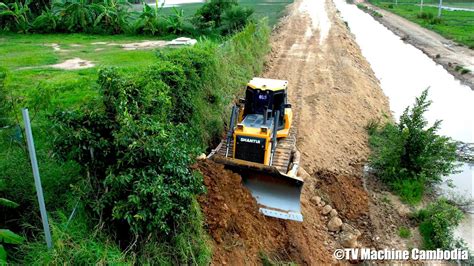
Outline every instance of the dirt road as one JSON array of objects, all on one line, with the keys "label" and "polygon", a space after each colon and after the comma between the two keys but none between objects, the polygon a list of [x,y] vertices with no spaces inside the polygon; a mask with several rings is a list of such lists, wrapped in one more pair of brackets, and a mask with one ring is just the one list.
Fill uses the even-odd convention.
[{"label": "dirt road", "polygon": [[[419,25],[399,16],[367,3],[363,3],[383,15],[384,17],[372,16],[378,21],[393,32],[399,36],[406,42],[411,44],[422,51],[436,62],[441,65],[454,76],[472,89],[474,90],[474,50],[468,48],[464,46],[459,45],[452,41],[447,39],[432,31],[424,28]],[[464,67],[472,71],[470,73],[462,74],[458,71],[456,71],[456,66]]]},{"label": "dirt road", "polygon": [[267,61],[265,77],[289,80],[289,99],[296,113],[295,124],[298,132],[297,145],[302,154],[302,169],[300,173],[306,179],[301,200],[304,223],[267,218],[260,214],[248,191],[240,189],[240,176],[209,162],[202,163],[199,167],[203,173],[209,193],[200,199],[208,230],[213,238],[214,248],[214,265],[229,264],[235,265],[255,264],[266,256],[277,261],[291,261],[305,265],[336,262],[332,255],[335,249],[342,246],[341,233],[328,231],[329,215],[322,215],[323,205],[320,200],[334,207],[347,228],[357,228],[362,234],[358,241],[361,246],[374,247],[373,234],[377,225],[370,221],[369,196],[362,183],[362,167],[369,154],[365,127],[369,121],[390,113],[387,100],[369,65],[362,55],[355,41],[330,0],[297,0],[288,9],[288,15],[282,22],[272,38],[272,51]]},{"label": "dirt road", "polygon": [[[309,174],[322,169],[327,169],[347,173],[354,170],[358,172],[360,163],[365,160],[368,154],[366,127],[369,120],[380,116],[384,113],[389,114],[388,102],[381,89],[378,81],[347,28],[338,15],[333,3],[328,1],[325,6],[323,0],[317,1],[296,1],[289,17],[273,39],[272,45],[274,49],[265,72],[265,77],[289,80],[289,98],[295,109],[298,132],[298,147],[302,154],[303,166]],[[313,25],[322,25],[325,19],[307,10],[325,8],[330,24],[325,26],[329,29]],[[327,36],[320,33],[328,31]]]}]

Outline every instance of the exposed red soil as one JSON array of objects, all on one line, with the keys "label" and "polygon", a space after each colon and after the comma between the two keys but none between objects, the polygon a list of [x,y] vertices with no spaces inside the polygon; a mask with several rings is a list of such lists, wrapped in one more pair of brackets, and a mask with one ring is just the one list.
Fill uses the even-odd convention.
[{"label": "exposed red soil", "polygon": [[323,170],[317,172],[316,176],[320,181],[316,186],[322,190],[328,197],[328,200],[331,205],[338,210],[338,212],[348,219],[353,220],[360,218],[367,214],[369,209],[369,201],[368,194],[364,189],[361,179],[358,177],[347,175],[339,175],[329,171]]},{"label": "exposed red soil", "polygon": [[[313,206],[315,213],[304,213],[310,222],[301,223],[276,219],[264,216],[258,212],[257,203],[248,190],[241,184],[241,176],[211,161],[201,161],[198,166],[204,177],[204,182],[208,190],[207,194],[198,198],[205,216],[206,227],[214,242],[214,250],[213,265],[220,265],[226,264],[233,265],[256,265],[261,261],[260,255],[264,254],[274,260],[292,262],[304,265],[313,265],[332,262],[331,255],[326,247],[318,244],[327,241],[326,236],[327,232],[317,207]],[[305,201],[304,206],[313,204]],[[313,230],[309,230],[310,223]]]},{"label": "exposed red soil", "polygon": [[331,24],[328,35],[321,39],[319,29],[314,27],[315,21],[302,7],[316,3],[310,0],[296,0],[288,9],[289,16],[279,25],[272,38],[272,51],[266,63],[265,77],[288,80],[290,85],[288,94],[295,113],[294,124],[298,132],[297,147],[302,154],[301,165],[308,173],[303,170],[299,173],[305,180],[301,197],[302,213],[305,219],[302,223],[265,217],[259,213],[256,202],[242,184],[240,175],[210,161],[200,161],[198,167],[203,174],[208,193],[199,199],[205,216],[206,228],[213,240],[213,265],[250,265],[261,264],[260,253],[281,262],[289,261],[304,265],[314,265],[337,263],[333,256],[334,249],[342,247],[335,232],[329,232],[327,226],[330,218],[321,214],[322,206],[316,204],[318,195],[335,208],[343,222],[351,225],[363,233],[358,243],[365,247],[374,247],[374,223],[370,219],[370,198],[362,183],[362,166],[367,159],[369,152],[365,127],[368,122],[389,113],[388,103],[369,65],[362,55],[355,41],[330,0],[325,1],[325,9]]}]

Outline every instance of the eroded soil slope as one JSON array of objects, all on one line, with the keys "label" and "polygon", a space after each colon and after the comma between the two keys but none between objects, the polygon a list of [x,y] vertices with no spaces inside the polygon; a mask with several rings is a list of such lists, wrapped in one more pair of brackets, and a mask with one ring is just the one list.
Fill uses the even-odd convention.
[{"label": "eroded soil slope", "polygon": [[304,222],[300,223],[269,218],[259,214],[255,202],[248,192],[240,183],[241,177],[211,162],[201,162],[199,166],[204,175],[209,192],[200,199],[206,219],[206,224],[214,243],[214,264],[219,265],[224,263],[234,265],[255,264],[260,261],[260,254],[265,254],[276,260],[295,262],[308,265],[335,262],[332,255],[335,248],[341,247],[337,234],[328,230],[328,217],[321,214],[323,208],[317,199],[321,198],[335,208],[343,222],[357,228],[362,234],[359,240],[359,246],[375,246],[373,234],[374,226],[369,217],[369,197],[363,186],[361,178],[363,165],[369,153],[365,127],[370,120],[389,113],[388,104],[370,67],[363,57],[355,41],[330,0],[298,0],[288,8],[288,16],[281,22],[272,39],[272,52],[267,61],[265,77],[289,80],[289,99],[296,114],[295,123],[298,132],[297,145],[302,154],[302,169],[299,174],[306,178],[301,201]]}]

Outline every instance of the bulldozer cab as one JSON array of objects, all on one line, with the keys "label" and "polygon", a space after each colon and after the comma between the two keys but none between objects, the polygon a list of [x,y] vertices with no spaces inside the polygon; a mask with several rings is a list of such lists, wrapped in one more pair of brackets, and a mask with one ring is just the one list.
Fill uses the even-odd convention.
[{"label": "bulldozer cab", "polygon": [[268,85],[262,85],[262,80],[265,80],[267,84],[269,80],[254,78],[249,83],[246,90],[244,102],[244,109],[243,118],[259,116],[263,118],[262,122],[267,123],[263,120],[272,120],[272,122],[277,110],[279,112],[278,123],[277,130],[284,128],[284,117],[285,114],[284,109],[289,106],[287,103],[287,93],[286,89],[287,85],[287,81],[279,80],[272,80],[272,88]]}]

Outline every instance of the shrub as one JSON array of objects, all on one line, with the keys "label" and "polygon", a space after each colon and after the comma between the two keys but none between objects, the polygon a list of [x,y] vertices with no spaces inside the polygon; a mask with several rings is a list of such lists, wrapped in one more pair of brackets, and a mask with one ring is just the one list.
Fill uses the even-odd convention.
[{"label": "shrub", "polygon": [[429,12],[421,12],[417,14],[417,18],[418,18],[426,20],[430,20],[434,18],[434,14]]},{"label": "shrub", "polygon": [[462,66],[458,65],[456,65],[454,69],[456,71],[462,74],[463,75],[471,72],[470,69],[468,69]]},{"label": "shrub", "polygon": [[443,19],[439,17],[435,17],[437,18],[433,18],[429,20],[429,23],[433,25],[436,24],[441,24],[443,21]]},{"label": "shrub", "polygon": [[77,265],[108,264],[121,265],[132,264],[132,261],[123,254],[120,249],[112,240],[108,239],[99,230],[91,230],[87,225],[87,221],[88,217],[84,214],[82,208],[80,208],[73,219],[69,221],[67,216],[61,212],[55,212],[54,217],[50,217],[50,225],[52,233],[52,239],[53,249],[47,249],[43,238],[41,237],[35,241],[26,244],[21,246],[20,253],[22,257],[22,264],[31,265],[57,265],[72,264]]},{"label": "shrub", "polygon": [[400,119],[399,124],[388,123],[375,130],[371,127],[370,138],[369,140],[372,151],[369,161],[370,165],[376,170],[378,176],[392,187],[405,200],[411,203],[418,202],[423,194],[425,187],[442,181],[441,177],[453,173],[457,167],[456,160],[456,145],[451,139],[437,134],[441,121],[436,121],[431,127],[427,127],[428,123],[423,114],[428,110],[431,102],[427,100],[428,90],[425,90],[420,97],[417,98],[415,105],[411,108],[406,108]]},{"label": "shrub", "polygon": [[58,111],[51,117],[54,124],[56,151],[57,155],[64,160],[74,160],[82,166],[85,178],[73,186],[89,214],[94,220],[99,220],[106,231],[114,232],[115,238],[124,247],[137,241],[137,245],[129,248],[140,252],[137,261],[144,263],[158,262],[172,264],[204,264],[209,261],[210,253],[202,228],[202,220],[194,196],[203,192],[202,176],[193,172],[190,166],[195,156],[222,134],[225,114],[236,92],[242,91],[247,80],[262,69],[264,55],[268,52],[269,27],[265,24],[251,24],[220,46],[210,41],[206,41],[191,47],[158,52],[157,63],[139,73],[121,74],[115,69],[104,69],[100,71],[98,82],[101,96],[99,100],[74,111]]},{"label": "shrub", "polygon": [[253,13],[254,11],[253,9],[239,6],[233,6],[225,11],[225,12],[222,19],[223,21],[222,29],[225,34],[233,33],[242,30],[248,22],[250,17]]},{"label": "shrub", "polygon": [[404,227],[400,227],[399,230],[399,236],[402,238],[410,238],[411,234],[411,232],[409,228]]},{"label": "shrub", "polygon": [[3,127],[8,126],[10,123],[10,113],[10,108],[7,94],[8,94],[5,84],[6,74],[6,70],[2,68],[0,68],[0,129]]},{"label": "shrub", "polygon": [[183,32],[185,27],[185,23],[184,10],[180,9],[179,10],[174,7],[173,8],[173,14],[168,17],[167,19],[168,25],[167,27],[169,32],[173,33],[174,34],[178,34]]},{"label": "shrub", "polygon": [[[7,263],[7,252],[3,244],[14,245],[18,245],[22,243],[23,243],[24,239],[23,237],[7,229],[0,228],[0,264],[3,264],[2,265]],[[4,198],[0,198],[0,209],[5,208],[16,208],[20,205],[19,204]],[[3,191],[5,189],[1,184],[0,187],[0,191]]]},{"label": "shrub", "polygon": [[58,2],[54,2],[54,7],[59,14],[62,26],[69,32],[90,32],[95,19],[95,14],[94,10],[87,0],[77,0],[73,1],[65,1],[64,3]]},{"label": "shrub", "polygon": [[143,9],[140,15],[134,24],[134,31],[137,33],[149,34],[153,35],[157,34],[158,35],[163,34],[167,32],[167,27],[166,20],[158,15],[159,10],[157,6],[155,9],[144,3],[143,5]]},{"label": "shrub", "polygon": [[27,33],[30,29],[31,25],[30,24],[30,20],[32,15],[29,7],[30,1],[28,0],[24,2],[14,2],[10,4],[6,4],[0,1],[0,14],[1,22],[0,26],[3,26],[4,29],[23,33]]},{"label": "shrub", "polygon": [[35,19],[32,24],[32,25],[35,31],[40,32],[47,33],[56,31],[59,25],[59,17],[54,13],[52,9],[48,8],[45,8],[39,16],[35,18]]},{"label": "shrub", "polygon": [[460,223],[464,216],[461,210],[459,210],[456,206],[452,205],[444,198],[441,198],[430,204],[424,209],[420,210],[416,215],[416,219],[420,222],[419,227],[420,232],[423,238],[424,249],[436,249],[438,248],[446,250],[451,250],[459,246],[459,240],[455,239],[453,235],[453,231]]},{"label": "shrub", "polygon": [[207,28],[218,28],[221,26],[223,14],[229,9],[234,6],[237,6],[238,4],[236,0],[209,0],[202,6],[197,10],[193,18],[194,21],[197,26],[202,29]]},{"label": "shrub", "polygon": [[162,81],[128,80],[117,75],[116,71],[108,69],[100,72],[99,82],[104,99],[100,104],[103,108],[85,108],[80,112],[58,112],[54,117],[57,129],[56,143],[59,148],[59,154],[64,158],[72,158],[86,167],[86,171],[92,176],[90,190],[82,193],[91,194],[89,198],[94,199],[93,195],[100,195],[96,201],[89,202],[98,214],[103,213],[111,214],[103,218],[111,221],[126,222],[133,234],[144,234],[156,231],[167,234],[171,232],[173,221],[178,219],[186,213],[193,195],[202,191],[202,182],[188,167],[192,162],[190,155],[197,154],[186,140],[193,139],[191,132],[181,125],[173,125],[168,120],[170,104],[170,87]]},{"label": "shrub", "polygon": [[102,31],[110,33],[117,34],[125,32],[129,30],[129,26],[128,26],[130,15],[130,10],[129,12],[130,5],[127,1],[123,0],[104,0],[103,3],[95,3],[91,5],[92,9],[96,12],[96,16],[94,22],[94,27],[99,27]]}]

